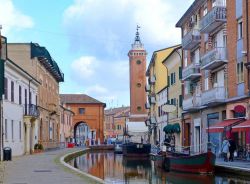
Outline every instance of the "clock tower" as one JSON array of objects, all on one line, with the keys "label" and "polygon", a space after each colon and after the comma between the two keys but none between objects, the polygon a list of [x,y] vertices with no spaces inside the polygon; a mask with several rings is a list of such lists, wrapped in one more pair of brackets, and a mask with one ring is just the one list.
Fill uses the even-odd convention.
[{"label": "clock tower", "polygon": [[131,49],[128,54],[129,59],[130,81],[130,116],[129,121],[134,122],[140,121],[145,121],[147,117],[147,111],[145,107],[146,99],[146,93],[145,89],[146,81],[146,59],[147,53],[145,49],[144,50],[144,46],[141,42],[139,31],[140,26],[137,26],[137,29],[135,39]]}]

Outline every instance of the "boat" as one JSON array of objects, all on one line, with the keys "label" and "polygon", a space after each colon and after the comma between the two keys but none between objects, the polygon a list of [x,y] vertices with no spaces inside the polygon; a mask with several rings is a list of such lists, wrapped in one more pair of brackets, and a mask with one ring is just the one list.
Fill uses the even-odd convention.
[{"label": "boat", "polygon": [[206,152],[208,153],[203,153],[196,155],[187,155],[175,153],[167,153],[167,154],[164,160],[164,169],[167,171],[173,171],[190,173],[199,174],[213,174],[214,172],[215,160],[216,156],[210,151]]},{"label": "boat", "polygon": [[150,153],[151,148],[151,144],[139,143],[131,142],[127,142],[129,143],[124,143],[122,146],[123,155],[129,157],[148,157]]}]

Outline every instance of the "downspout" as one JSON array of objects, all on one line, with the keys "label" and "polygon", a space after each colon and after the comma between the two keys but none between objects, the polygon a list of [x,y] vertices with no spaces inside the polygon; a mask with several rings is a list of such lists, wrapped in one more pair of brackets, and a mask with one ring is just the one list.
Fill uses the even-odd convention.
[{"label": "downspout", "polygon": [[250,65],[250,55],[249,51],[250,53],[249,48],[249,16],[248,18],[249,13],[248,10],[249,12],[248,7],[249,3],[248,0],[246,0],[246,33],[247,49],[247,65],[246,63],[248,70],[247,69],[248,83],[248,96],[250,96],[250,67],[249,69]]}]

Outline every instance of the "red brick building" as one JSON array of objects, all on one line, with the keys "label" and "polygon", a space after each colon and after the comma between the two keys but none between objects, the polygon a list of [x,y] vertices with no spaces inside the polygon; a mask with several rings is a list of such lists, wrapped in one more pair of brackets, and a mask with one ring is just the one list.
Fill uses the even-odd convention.
[{"label": "red brick building", "polygon": [[130,80],[130,121],[144,121],[147,117],[147,111],[145,107],[146,101],[147,103],[146,96],[145,88],[146,84],[146,75],[145,77],[146,69],[146,59],[147,53],[141,41],[139,36],[138,27],[137,30],[135,40],[133,44],[132,43],[132,48],[129,52],[128,54],[129,58]]},{"label": "red brick building", "polygon": [[103,143],[104,139],[104,109],[106,105],[106,104],[99,101],[87,95],[83,94],[62,94],[60,95],[61,103],[62,103],[66,105],[66,107],[70,108],[71,111],[74,112],[72,127],[74,138],[80,140],[74,140],[78,143],[79,142],[83,143],[88,139],[94,142],[99,142]]},{"label": "red brick building", "polygon": [[[250,133],[245,129],[237,129],[237,125],[241,124],[241,118],[249,119],[249,96],[250,92],[249,77],[249,64],[250,60],[249,39],[249,5],[247,0],[195,0],[175,26],[182,28],[183,66],[184,96],[183,106],[184,114],[183,113],[184,121],[183,119],[184,134],[183,138],[184,146],[191,146],[191,151],[196,152],[201,152],[206,151],[207,147],[206,142],[212,142],[217,145],[217,153],[219,153],[222,137],[226,136],[234,139],[239,146],[247,147],[250,143]],[[250,123],[245,122],[245,125],[250,127]]]}]

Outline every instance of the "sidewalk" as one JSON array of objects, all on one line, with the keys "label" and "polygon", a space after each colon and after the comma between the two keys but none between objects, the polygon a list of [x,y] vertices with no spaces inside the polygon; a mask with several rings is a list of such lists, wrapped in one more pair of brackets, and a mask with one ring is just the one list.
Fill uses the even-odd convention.
[{"label": "sidewalk", "polygon": [[250,176],[250,161],[235,160],[234,162],[224,162],[224,160],[222,158],[218,159],[217,157],[216,161],[215,166],[216,164],[216,169],[220,171],[224,171],[233,173],[237,173],[241,175]]},{"label": "sidewalk", "polygon": [[81,149],[79,148],[75,148],[73,149],[63,149],[51,151],[39,154],[24,156],[16,158],[9,162],[5,162],[4,179],[4,184],[53,184],[74,184],[80,184],[89,183],[89,182],[78,176],[71,171],[66,172],[66,169],[60,163],[56,163],[55,160],[61,156],[70,152],[76,151]]}]

